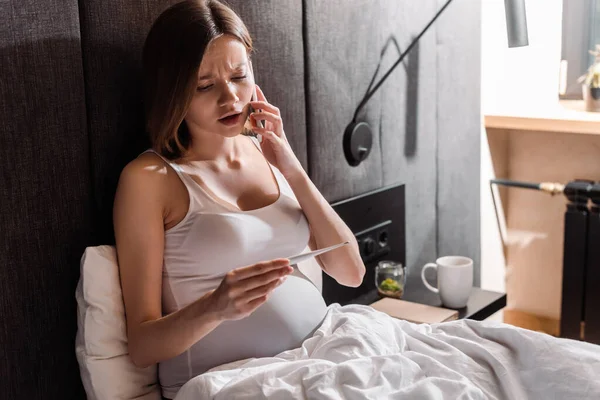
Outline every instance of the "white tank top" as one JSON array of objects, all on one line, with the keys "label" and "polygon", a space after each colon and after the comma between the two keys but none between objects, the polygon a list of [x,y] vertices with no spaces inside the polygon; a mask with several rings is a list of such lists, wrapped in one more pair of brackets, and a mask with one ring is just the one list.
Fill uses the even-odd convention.
[{"label": "white tank top", "polygon": [[[245,211],[226,206],[217,201],[175,163],[160,157],[173,168],[188,190],[190,199],[188,212],[181,222],[166,231],[162,280],[162,313],[167,315],[192,303],[210,290],[216,289],[228,271],[262,261],[299,254],[306,248],[310,234],[307,220],[291,188],[279,170],[267,162],[277,181],[280,196],[274,203],[258,209]],[[174,398],[180,387],[193,377],[221,364],[252,357],[268,357],[298,346],[318,328],[325,315],[327,307],[319,290],[305,275],[296,269],[283,284],[274,290],[269,300],[244,319],[224,322],[180,355],[159,363],[159,379],[164,397]],[[256,138],[251,138],[259,150],[260,146]]]}]

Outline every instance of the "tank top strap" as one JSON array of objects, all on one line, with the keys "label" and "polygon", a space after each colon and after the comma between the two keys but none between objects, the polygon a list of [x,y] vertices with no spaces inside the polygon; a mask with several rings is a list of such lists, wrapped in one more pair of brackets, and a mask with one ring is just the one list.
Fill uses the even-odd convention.
[{"label": "tank top strap", "polygon": [[249,136],[251,139],[262,153],[262,150],[260,146],[260,143],[257,137],[251,136]]},{"label": "tank top strap", "polygon": [[[188,174],[184,172],[183,168],[179,165],[169,160],[151,148],[142,153],[152,152],[158,156],[167,164],[173,169],[180,179],[186,188],[190,197],[190,200],[194,199],[193,203],[201,202],[199,203],[204,204],[204,201],[201,201],[198,197],[198,185]],[[195,208],[195,204],[190,204]]]}]

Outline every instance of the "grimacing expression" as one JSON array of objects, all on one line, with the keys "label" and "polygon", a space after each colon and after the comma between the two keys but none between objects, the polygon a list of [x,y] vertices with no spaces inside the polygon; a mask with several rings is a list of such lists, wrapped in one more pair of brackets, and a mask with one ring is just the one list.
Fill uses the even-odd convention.
[{"label": "grimacing expression", "polygon": [[[185,119],[192,132],[219,134],[226,137],[233,137],[241,132],[247,115],[248,104],[251,99],[254,87],[254,82],[245,46],[233,36],[223,35],[212,40],[207,47],[198,71],[198,84]],[[241,113],[237,118],[233,117],[222,120],[220,118],[233,113]]]}]

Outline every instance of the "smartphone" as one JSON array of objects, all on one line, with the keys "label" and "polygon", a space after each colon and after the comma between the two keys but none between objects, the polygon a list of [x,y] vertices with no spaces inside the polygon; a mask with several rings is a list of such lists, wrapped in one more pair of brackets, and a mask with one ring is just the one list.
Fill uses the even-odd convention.
[{"label": "smartphone", "polygon": [[[254,87],[252,98],[252,101],[257,101],[257,98],[256,87]],[[265,127],[264,122],[263,120],[258,120],[257,123],[261,128],[263,128]],[[256,111],[250,104],[249,106],[249,114]],[[262,110],[257,110],[260,111]]]},{"label": "smartphone", "polygon": [[[261,136],[252,131],[252,125],[250,119],[250,114],[256,111],[249,103],[248,106],[248,116],[244,128],[245,128],[243,134],[249,136],[257,137],[261,141]],[[252,96],[252,101],[257,101],[257,97],[256,86],[254,86]],[[261,128],[265,127],[263,119],[256,122]],[[252,63],[253,62],[249,61],[250,70],[253,76],[255,76],[253,70]]]}]

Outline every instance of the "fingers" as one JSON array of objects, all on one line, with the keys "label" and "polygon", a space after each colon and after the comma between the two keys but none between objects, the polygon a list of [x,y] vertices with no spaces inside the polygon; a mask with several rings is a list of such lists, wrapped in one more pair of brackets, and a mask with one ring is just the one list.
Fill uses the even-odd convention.
[{"label": "fingers", "polygon": [[255,112],[251,114],[252,119],[256,121],[259,120],[265,120],[270,122],[275,125],[279,125],[282,123],[282,119],[280,116],[268,111],[255,111]]},{"label": "fingers", "polygon": [[256,88],[257,95],[257,99],[260,101],[265,102],[267,101],[265,96],[262,90],[259,86],[255,84]]},{"label": "fingers", "polygon": [[281,139],[277,134],[272,131],[265,128],[257,127],[256,127],[252,129],[255,133],[263,135],[264,138],[275,140]]},{"label": "fingers", "polygon": [[257,287],[251,290],[246,291],[241,297],[244,302],[250,302],[256,299],[261,297],[266,296],[285,281],[286,277],[281,277],[264,285],[262,285]]},{"label": "fingers", "polygon": [[276,269],[259,275],[252,276],[243,280],[241,280],[235,283],[235,290],[241,292],[245,292],[261,286],[270,283],[288,275],[293,272],[293,268],[290,266],[285,266],[285,267]]},{"label": "fingers", "polygon": [[229,272],[226,277],[229,281],[229,283],[237,282],[254,276],[263,274],[270,271],[281,269],[284,267],[289,266],[289,260],[284,258],[280,258],[282,259],[277,259],[263,262],[252,265],[245,267],[238,268],[234,270]]},{"label": "fingers", "polygon": [[264,301],[273,290],[284,282],[286,278],[294,269],[290,266],[284,266],[284,267],[276,269],[238,281],[232,284],[227,292],[227,297],[237,311],[242,313],[250,310],[253,308],[248,304],[260,298],[265,297]]},{"label": "fingers", "polygon": [[249,310],[254,310],[266,301],[268,297],[267,295],[264,295],[248,303],[247,306]]},{"label": "fingers", "polygon": [[280,109],[271,104],[265,101],[250,101],[250,105],[256,110],[265,110],[277,115],[281,115]]},{"label": "fingers", "polygon": [[[251,113],[251,117],[253,122],[253,130],[257,133],[263,134],[267,136],[273,135],[280,139],[284,138],[282,121],[280,116],[266,111],[265,111]],[[260,126],[255,122],[259,120],[264,120],[269,123],[267,125],[266,123],[264,128]]]},{"label": "fingers", "polygon": [[[251,101],[250,104],[254,109],[258,111],[251,114],[253,121],[261,120],[265,120],[270,123],[264,127],[267,129],[277,132],[277,136],[281,138],[282,136],[283,127],[281,119],[281,114],[279,109],[268,102],[262,91],[258,85],[256,85],[257,101]],[[257,125],[255,122],[253,125]],[[259,117],[261,118],[254,118]]]}]

